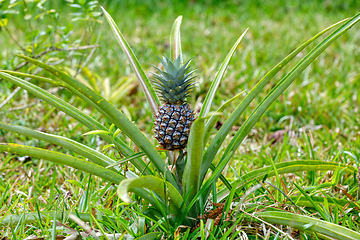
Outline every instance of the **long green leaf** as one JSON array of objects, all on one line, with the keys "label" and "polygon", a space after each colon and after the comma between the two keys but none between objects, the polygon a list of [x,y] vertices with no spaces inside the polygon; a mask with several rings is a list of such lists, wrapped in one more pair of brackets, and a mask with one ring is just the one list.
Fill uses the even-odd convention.
[{"label": "long green leaf", "polygon": [[[278,173],[281,174],[293,172],[308,171],[323,171],[334,170],[338,167],[338,163],[322,161],[320,160],[295,160],[297,161],[282,162],[275,164]],[[254,179],[259,179],[265,176],[265,174],[268,174],[268,177],[274,176],[275,172],[272,170],[272,166],[267,166],[262,168],[254,170],[240,177],[243,179],[240,181],[248,181]],[[353,174],[356,170],[356,168],[344,164],[340,164],[340,169],[349,173]]]},{"label": "long green leaf", "polygon": [[[76,89],[83,94],[100,108],[102,109],[106,117],[120,129],[125,134],[145,153],[156,168],[159,172],[164,173],[165,171],[165,162],[155,148],[142,132],[122,113],[115,107],[101,96],[85,85],[78,81],[72,77],[64,73],[53,67],[31,58],[21,55],[16,55],[19,57],[42,68],[60,79],[68,84],[72,87]],[[167,179],[171,182],[176,186],[176,182],[172,175],[166,170],[167,175]]]},{"label": "long green leaf", "polygon": [[204,143],[204,136],[205,122],[206,118],[199,118],[193,122],[191,128],[187,147],[188,151],[188,155],[183,177],[183,196],[189,194],[186,200],[186,203],[189,203],[197,193],[199,189],[201,184],[199,176],[200,176],[201,164],[203,155]]},{"label": "long green leaf", "polygon": [[[206,143],[208,140],[213,130],[213,129],[220,118],[221,115],[219,113],[218,115],[214,115],[210,117],[205,126],[205,131],[204,142]],[[241,92],[235,95],[235,96],[228,100],[217,109],[216,112],[221,113],[223,113],[225,110],[230,104],[231,103],[241,97],[245,90]]]},{"label": "long green leaf", "polygon": [[97,105],[90,100],[90,99],[80,92],[65,82],[61,81],[54,80],[49,78],[39,76],[31,74],[24,73],[12,71],[8,71],[0,70],[1,72],[8,73],[11,75],[20,77],[24,77],[46,82],[59,86],[67,88],[70,91],[75,94],[87,103],[92,107],[98,111],[103,115],[106,116],[106,113]]},{"label": "long green leaf", "polygon": [[[26,155],[63,165],[69,166],[74,168],[91,174],[99,177],[105,180],[118,184],[127,178],[111,170],[90,162],[71,156],[61,153],[44,149],[22,145],[11,143],[0,143],[0,152],[4,151],[22,155]],[[155,204],[156,202],[153,197],[150,193],[142,189],[135,189],[133,192],[140,196],[144,199],[148,201],[152,204]]]},{"label": "long green leaf", "polygon": [[109,169],[107,169],[101,166],[78,158],[61,153],[44,149],[22,145],[11,143],[0,143],[0,151],[5,151],[18,154],[31,156],[33,157],[42,159],[53,162],[58,164],[62,164],[68,166],[90,173],[99,177],[105,180],[118,184],[123,180],[127,178]]},{"label": "long green leaf", "polygon": [[178,58],[180,55],[180,59],[181,65],[183,64],[182,51],[181,46],[181,42],[180,27],[182,22],[182,18],[183,18],[181,15],[177,17],[173,24],[170,36],[170,55],[174,60]]},{"label": "long green leaf", "polygon": [[0,72],[3,72],[17,77],[28,78],[34,79],[37,80],[46,82],[59,86],[63,87],[67,87],[69,86],[65,83],[61,81],[59,81],[49,78],[36,75],[20,72],[5,70],[0,70]]},{"label": "long green leaf", "polygon": [[124,180],[119,184],[117,192],[120,198],[125,202],[130,203],[131,199],[128,194],[128,192],[134,192],[134,190],[141,188],[145,188],[154,192],[160,196],[165,202],[169,200],[170,208],[170,212],[173,214],[179,213],[180,209],[182,208],[183,200],[182,196],[180,194],[172,184],[168,182],[163,179],[153,176],[144,176],[137,178]]},{"label": "long green leaf", "polygon": [[37,86],[33,84],[16,77],[14,77],[6,73],[0,72],[0,77],[15,84],[28,91],[32,94],[40,98],[55,107],[67,113],[67,114],[81,122],[83,124],[92,129],[97,129],[97,127],[102,125],[95,120],[90,117],[71,105],[59,98]]},{"label": "long green leaf", "polygon": [[281,79],[281,80],[267,95],[255,109],[245,122],[242,125],[235,135],[226,149],[224,153],[226,157],[228,152],[233,152],[241,143],[246,136],[262,115],[269,107],[285,90],[305,69],[309,65],[331,44],[360,20],[360,13],[352,18],[346,22],[327,37],[320,43],[299,62],[288,74]]},{"label": "long green leaf", "polygon": [[107,168],[108,165],[116,163],[114,160],[103,154],[85,145],[68,138],[33,130],[29,128],[17,125],[9,124],[0,122],[0,129],[18,133],[27,136],[31,137],[51,143],[57,145],[61,146],[65,148],[81,155],[87,158],[95,163]]},{"label": "long green leaf", "polygon": [[204,155],[203,165],[203,169],[201,173],[202,180],[205,176],[205,175],[216,155],[220,147],[234,125],[239,119],[244,111],[249,105],[251,102],[260,92],[275,75],[296,56],[306,47],[325,33],[333,28],[347,20],[345,19],[327,28],[305,42],[286,57],[281,61],[259,81],[253,88],[249,93],[237,107],[230,116],[224,123],[210,144],[207,150]]},{"label": "long green leaf", "polygon": [[142,68],[134,53],[129,45],[123,36],[121,32],[112,18],[105,9],[101,7],[114,35],[120,46],[126,55],[144,92],[147,99],[152,109],[154,114],[157,113],[158,109],[159,101],[157,96],[150,82]]},{"label": "long green leaf", "polygon": [[213,80],[210,89],[207,94],[204,101],[203,105],[199,114],[199,117],[203,117],[207,115],[209,112],[218,87],[224,75],[230,60],[241,41],[249,29],[247,28],[244,32],[237,40],[225,58],[216,76],[214,82]]},{"label": "long green leaf", "polygon": [[335,224],[321,220],[310,217],[292,213],[281,211],[267,211],[263,212],[258,212],[257,215],[267,222],[274,224],[278,224],[293,227],[297,229],[310,232],[314,232],[323,234],[329,237],[341,240],[360,239],[360,233],[354,231],[345,227]]},{"label": "long green leaf", "polygon": [[[278,174],[290,173],[306,171],[323,171],[334,170],[338,167],[337,163],[321,161],[317,160],[299,160],[295,161],[283,162],[275,164]],[[272,167],[273,166],[269,166],[254,170],[248,173],[241,176],[241,179],[237,180],[232,183],[232,187],[240,189],[246,183],[255,179],[259,179],[263,178],[266,174],[270,177],[276,175]],[[343,164],[339,168],[343,171],[353,174],[356,172],[356,168]],[[228,195],[229,191],[228,189],[224,189],[218,193],[218,201],[220,201]]]},{"label": "long green leaf", "polygon": [[[213,129],[220,118],[221,115],[219,114],[214,114],[214,115],[210,117],[210,119],[206,122],[205,126],[204,145],[207,142],[213,130]],[[218,108],[217,113],[221,113],[227,108],[229,104],[240,97],[245,91],[239,93],[232,98],[227,101],[222,105]],[[228,189],[229,190],[231,189],[231,185],[223,175],[219,175],[220,179]],[[205,172],[209,169],[205,169],[205,167],[203,164],[201,167],[201,174],[204,170]],[[215,167],[212,163],[209,168],[213,171],[215,170]],[[209,192],[206,195],[207,197],[210,192]],[[238,195],[235,192],[236,196]]]},{"label": "long green leaf", "polygon": [[[37,221],[38,213],[36,212],[32,212],[31,213],[27,213],[23,214],[25,215],[24,219],[20,219],[22,218],[22,213],[21,215],[17,214],[14,214],[6,216],[0,223],[0,225],[6,225],[12,222],[17,223],[21,220],[23,223],[28,224]],[[56,214],[56,219],[59,221],[63,221],[61,220],[67,219],[70,214],[73,214],[77,216],[82,220],[86,222],[90,222],[90,217],[88,213],[72,212],[62,212],[60,215],[58,211]],[[41,217],[45,218],[47,217],[52,219],[54,216],[55,212],[51,211],[52,212],[41,212],[40,215]]]},{"label": "long green leaf", "polygon": [[[107,131],[107,129],[100,123],[94,119],[90,116],[84,113],[75,107],[66,102],[43,89],[31,83],[10,75],[6,73],[0,72],[0,77],[17,85],[26,90],[30,93],[34,95],[67,114],[77,120],[81,123],[93,131],[98,129]],[[133,150],[119,138],[116,138],[115,142],[119,145],[125,156],[134,154]],[[132,162],[136,168],[142,171],[146,174],[152,173],[146,168],[146,164],[140,159],[134,159]],[[112,139],[106,135],[101,135],[102,138],[109,143],[112,143]]]}]

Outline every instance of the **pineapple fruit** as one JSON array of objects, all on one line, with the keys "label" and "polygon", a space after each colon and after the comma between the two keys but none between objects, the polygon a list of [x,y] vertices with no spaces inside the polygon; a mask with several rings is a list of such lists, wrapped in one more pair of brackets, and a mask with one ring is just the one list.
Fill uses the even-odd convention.
[{"label": "pineapple fruit", "polygon": [[180,55],[175,61],[171,61],[167,56],[165,56],[160,60],[165,70],[163,71],[154,66],[158,70],[159,74],[153,73],[155,79],[152,80],[155,89],[163,103],[164,104],[159,107],[158,112],[155,116],[155,129],[154,127],[155,137],[163,148],[167,150],[173,150],[182,149],[186,147],[191,124],[194,120],[194,112],[186,101],[187,98],[194,87],[194,76],[192,76],[195,70],[188,72],[191,60],[187,61],[184,65],[181,65]]}]

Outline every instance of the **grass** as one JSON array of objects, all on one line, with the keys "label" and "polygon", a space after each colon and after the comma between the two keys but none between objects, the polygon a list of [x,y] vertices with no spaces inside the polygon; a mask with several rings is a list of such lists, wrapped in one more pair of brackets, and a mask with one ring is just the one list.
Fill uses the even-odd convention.
[{"label": "grass", "polygon": [[[249,31],[234,56],[220,88],[216,102],[219,107],[222,100],[244,90],[249,90],[274,65],[303,41],[331,24],[356,13],[356,2],[333,1],[326,3],[307,1],[302,4],[279,0],[268,3],[264,1],[248,1],[235,8],[233,2],[218,3],[224,8],[209,1],[201,1],[187,5],[177,4],[154,4],[150,1],[146,4],[107,2],[107,6],[141,62],[151,70],[150,63],[157,62],[156,56],[169,51],[169,30],[174,19],[181,13],[184,17],[182,27],[182,44],[185,58],[193,57],[199,76],[199,84],[191,105],[196,105],[198,99],[204,97],[223,58],[239,35],[249,26]],[[270,108],[238,150],[235,159],[223,174],[234,180],[255,169],[286,161],[314,159],[358,166],[360,155],[360,100],[359,61],[358,46],[360,41],[358,27],[357,25],[318,58]],[[0,200],[1,216],[8,211],[13,214],[18,213],[56,210],[67,211],[91,212],[95,215],[103,214],[109,218],[99,223],[102,228],[111,227],[116,233],[131,232],[131,222],[138,225],[144,222],[144,217],[139,216],[139,206],[122,204],[116,195],[116,187],[102,180],[63,166],[58,166],[36,159],[21,162],[14,156],[0,153],[0,190],[3,194]],[[304,202],[295,183],[309,195],[346,200],[347,193],[359,200],[358,187],[354,177],[342,172],[336,184],[323,184],[333,181],[333,172],[316,171],[313,175],[302,172],[281,175],[267,179],[276,187],[269,185],[252,193],[248,198],[249,208],[252,201],[272,200],[275,207],[286,208],[285,198],[275,187],[282,189],[300,208]],[[22,92],[0,110],[0,119],[5,122],[21,124],[35,129],[39,128],[83,142],[95,148],[102,144],[96,136],[82,136],[85,130],[76,125],[74,121],[61,112],[41,103],[19,111],[8,110],[35,101],[31,95]],[[119,49],[107,25],[93,27],[95,32],[102,28],[100,46],[87,66],[91,72],[100,73],[102,82],[107,77],[113,86],[121,77],[131,75],[129,66]],[[146,134],[151,135],[151,113],[142,93],[135,87],[115,103],[117,107],[127,109],[131,117]],[[321,199],[322,212],[312,206],[301,211],[306,214],[324,218],[328,216],[330,221],[359,231],[359,210],[355,207],[351,212],[345,203],[330,207]],[[48,216],[45,221],[36,221],[28,226],[23,220],[0,232],[10,238],[21,239],[31,234],[51,237],[64,234],[60,225],[53,231],[52,216]],[[18,63],[19,59],[14,60],[13,53],[19,50],[6,34],[1,34],[0,41],[6,43],[1,54],[3,68],[10,68]],[[5,142],[18,142],[33,146],[54,147],[46,143],[17,135],[0,132],[0,141]],[[8,23],[21,43],[26,42],[26,26],[20,24],[23,20],[15,17]],[[284,129],[292,132],[274,145],[267,140],[275,131]],[[0,103],[10,94],[14,86],[0,80]],[[79,38],[88,26],[87,22],[74,22],[73,40]],[[250,236],[265,236],[257,230],[263,227],[254,223],[245,232]],[[67,23],[66,12],[70,8],[60,5],[60,21]],[[60,222],[82,232],[78,224],[65,218]],[[244,212],[239,218],[243,227],[252,221]],[[61,89],[58,93],[70,102],[78,101]],[[62,65],[77,68],[72,58],[64,56],[66,62]],[[34,23],[40,29],[45,28],[46,23],[39,20]],[[152,230],[143,230],[132,235],[139,236]],[[264,95],[252,103],[252,107],[263,99]],[[251,112],[246,112],[245,117],[239,122],[239,126]],[[303,238],[315,237],[303,232]],[[96,36],[92,36],[90,43],[96,42]],[[277,233],[271,228],[273,239]],[[94,221],[90,221],[93,226],[99,229]],[[248,187],[257,182],[250,181]],[[96,116],[97,112],[88,112]]]}]

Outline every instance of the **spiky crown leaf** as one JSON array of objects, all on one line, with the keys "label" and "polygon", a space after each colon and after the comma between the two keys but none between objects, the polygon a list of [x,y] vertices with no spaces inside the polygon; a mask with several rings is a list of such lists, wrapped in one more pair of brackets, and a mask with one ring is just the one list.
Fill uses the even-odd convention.
[{"label": "spiky crown leaf", "polygon": [[164,71],[155,66],[154,66],[159,72],[159,74],[153,73],[155,79],[152,80],[154,87],[156,91],[159,95],[161,99],[165,102],[173,104],[185,102],[190,93],[194,87],[195,84],[194,81],[195,76],[191,76],[196,70],[191,71],[187,73],[190,67],[191,59],[181,66],[180,55],[175,61],[171,61],[166,55],[162,58],[164,59],[159,59],[164,68]]}]

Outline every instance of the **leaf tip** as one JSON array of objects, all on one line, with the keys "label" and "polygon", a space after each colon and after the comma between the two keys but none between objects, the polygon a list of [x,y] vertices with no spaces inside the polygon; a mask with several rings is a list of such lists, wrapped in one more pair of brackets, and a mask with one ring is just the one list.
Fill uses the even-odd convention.
[{"label": "leaf tip", "polygon": [[177,21],[182,21],[183,17],[182,15],[179,15],[176,20]]},{"label": "leaf tip", "polygon": [[127,187],[125,187],[121,186],[121,182],[118,187],[117,193],[119,197],[123,202],[127,203],[131,203],[132,201],[128,194]]}]

